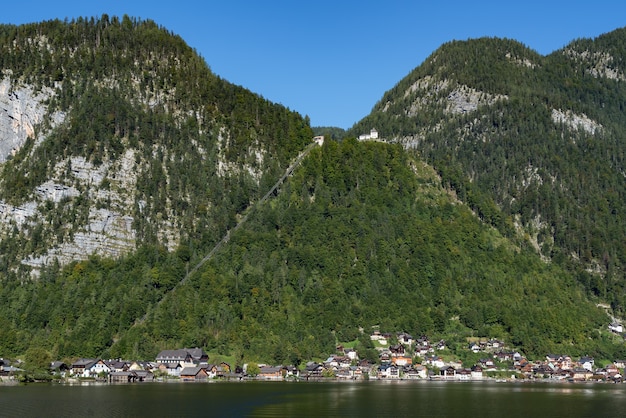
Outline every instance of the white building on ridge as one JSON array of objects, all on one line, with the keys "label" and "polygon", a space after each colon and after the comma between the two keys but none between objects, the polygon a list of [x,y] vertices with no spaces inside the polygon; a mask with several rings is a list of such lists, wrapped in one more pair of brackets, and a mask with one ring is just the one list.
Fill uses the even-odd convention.
[{"label": "white building on ridge", "polygon": [[374,128],[372,128],[369,134],[364,134],[360,135],[358,139],[361,141],[366,140],[376,140],[379,138],[378,133],[378,131]]}]

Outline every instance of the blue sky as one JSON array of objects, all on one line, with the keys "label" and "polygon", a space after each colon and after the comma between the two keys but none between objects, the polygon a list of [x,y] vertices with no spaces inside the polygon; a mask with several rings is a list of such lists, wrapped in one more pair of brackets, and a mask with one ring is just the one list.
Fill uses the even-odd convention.
[{"label": "blue sky", "polygon": [[18,24],[58,18],[125,14],[154,21],[179,35],[201,54],[215,73],[226,79],[311,118],[312,125],[348,128],[368,114],[382,95],[422,62],[442,44],[449,41],[488,36],[513,38],[542,54],[547,54],[578,38],[592,38],[626,25],[626,2],[622,0],[553,0],[514,2],[483,0],[416,1],[400,0],[370,1],[321,0],[308,2],[277,0],[203,0],[135,1],[107,0],[24,0],[5,5],[0,13],[0,23]]}]

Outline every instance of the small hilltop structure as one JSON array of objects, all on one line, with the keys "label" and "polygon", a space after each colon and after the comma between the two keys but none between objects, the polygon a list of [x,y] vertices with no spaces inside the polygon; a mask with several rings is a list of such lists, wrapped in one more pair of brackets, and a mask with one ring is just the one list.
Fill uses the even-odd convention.
[{"label": "small hilltop structure", "polygon": [[363,134],[358,137],[359,142],[360,141],[373,140],[379,140],[379,136],[378,131],[374,128],[372,128],[369,134]]}]

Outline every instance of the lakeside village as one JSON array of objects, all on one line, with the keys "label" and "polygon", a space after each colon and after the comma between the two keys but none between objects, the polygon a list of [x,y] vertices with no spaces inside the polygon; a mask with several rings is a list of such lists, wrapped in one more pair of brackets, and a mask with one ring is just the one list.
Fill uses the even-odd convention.
[{"label": "lakeside village", "polygon": [[[494,380],[498,381],[539,380],[545,381],[622,383],[626,360],[618,360],[599,368],[591,357],[572,358],[564,354],[547,354],[543,359],[530,361],[518,352],[509,350],[505,343],[497,339],[476,339],[468,344],[466,349],[471,358],[481,358],[473,364],[464,364],[458,360],[452,360],[444,340],[431,342],[427,336],[415,338],[406,333],[389,334],[376,331],[369,335],[378,356],[377,364],[361,358],[355,349],[337,346],[336,353],[331,355],[323,362],[309,362],[298,367],[255,364],[233,367],[225,362],[210,364],[208,355],[201,348],[164,350],[159,353],[154,361],[137,361],[90,359],[78,359],[70,364],[59,361],[52,362],[49,368],[50,380],[69,383],[94,382],[125,383],[163,381],[202,382],[217,380],[308,381],[331,380],[426,380],[473,381]],[[23,381],[24,374],[19,360],[13,362],[0,357],[0,381],[7,384]],[[612,331],[622,333],[621,325],[612,323]]]}]

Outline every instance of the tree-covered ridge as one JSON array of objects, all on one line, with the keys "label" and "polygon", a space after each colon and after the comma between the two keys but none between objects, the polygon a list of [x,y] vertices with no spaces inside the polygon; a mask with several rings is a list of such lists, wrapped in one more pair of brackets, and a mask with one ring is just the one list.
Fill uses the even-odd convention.
[{"label": "tree-covered ridge", "polygon": [[[307,119],[213,75],[201,58],[178,38],[152,22],[104,17],[66,22],[54,21],[22,26],[0,26],[0,70],[12,86],[27,85],[51,92],[46,111],[65,115],[56,126],[47,119],[1,169],[0,192],[3,207],[25,211],[35,205],[34,217],[3,225],[0,248],[0,353],[19,356],[32,347],[44,347],[53,358],[79,356],[153,358],[160,349],[197,346],[234,357],[237,362],[251,360],[293,364],[331,352],[338,341],[354,340],[375,324],[385,329],[438,335],[461,347],[468,337],[501,337],[527,353],[564,352],[610,358],[624,357],[623,345],[613,344],[605,330],[608,317],[590,303],[576,278],[601,295],[603,282],[583,271],[568,272],[569,240],[590,227],[584,216],[595,216],[587,204],[593,200],[583,185],[606,185],[604,193],[619,202],[624,193],[609,170],[588,179],[565,162],[576,152],[584,169],[595,146],[610,156],[623,149],[615,133],[620,121],[586,112],[602,125],[603,146],[595,144],[596,135],[572,127],[569,110],[580,116],[591,104],[566,107],[571,94],[557,86],[545,91],[521,84],[528,74],[544,80],[560,80],[560,73],[576,78],[576,66],[566,53],[543,58],[512,41],[479,40],[465,59],[463,43],[448,44],[451,54],[434,54],[432,68],[425,69],[381,105],[362,126],[378,128],[383,137],[408,138],[437,171],[399,145],[328,140],[310,153],[273,199],[251,211],[251,204],[267,192],[314,136]],[[67,265],[52,261],[32,281],[22,260],[43,257],[102,226],[93,219],[103,213],[113,219],[131,219],[133,250],[118,257],[79,257]],[[551,195],[555,214],[563,217],[555,239],[537,216],[544,202],[530,191]],[[532,237],[558,263],[544,263],[525,240],[509,240],[521,223],[533,224]],[[555,174],[537,141],[545,136],[538,126],[550,134],[552,158],[570,169]],[[230,230],[227,242],[210,262],[183,281],[189,271]],[[481,77],[492,66],[504,74],[519,69],[518,86],[508,86],[499,76]],[[480,61],[482,43],[494,49],[488,56],[503,62],[489,66]],[[45,197],[44,187],[57,187],[66,194],[57,200]],[[617,249],[622,228],[619,215],[611,226]],[[557,72],[541,73],[551,60],[562,63]],[[440,78],[437,61],[446,63],[447,78]],[[611,254],[606,260],[617,273],[620,268]],[[579,259],[590,244],[580,238]],[[608,106],[615,116],[620,94]],[[232,229],[243,216],[249,216],[242,228]],[[610,167],[622,167],[617,154]],[[615,202],[607,210],[623,210]],[[579,182],[560,182],[564,176]]]},{"label": "tree-covered ridge", "polygon": [[514,41],[488,38],[446,44],[383,96],[370,115],[354,126],[350,133],[359,134],[375,126],[384,138],[399,141],[416,150],[439,172],[445,185],[451,188],[485,220],[509,236],[521,227],[543,256],[573,271],[590,293],[610,302],[620,314],[626,305],[624,294],[626,263],[626,181],[624,183],[626,138],[624,67],[626,29],[621,29],[592,40],[578,40],[562,49],[544,57]]},{"label": "tree-covered ridge", "polygon": [[[173,291],[174,285],[184,277],[187,254],[182,251],[172,254],[148,248],[115,263],[95,259],[75,264],[61,271],[48,271],[39,282],[3,286],[4,349],[19,352],[27,347],[26,334],[58,356],[89,355],[151,357],[163,347],[198,346],[235,357],[239,362],[248,359],[295,363],[331,352],[337,341],[351,341],[371,326],[444,336],[453,344],[463,345],[467,336],[499,336],[530,354],[564,350],[608,356],[615,355],[617,347],[598,337],[608,318],[587,301],[578,284],[557,266],[544,264],[531,250],[517,247],[492,228],[485,226],[466,208],[441,189],[438,177],[424,164],[408,156],[399,146],[345,140],[341,143],[328,142],[310,154],[276,198],[261,206],[207,266]],[[147,312],[146,322],[135,322]]]},{"label": "tree-covered ridge", "polygon": [[[6,228],[6,237],[0,243],[7,251],[2,267],[3,271],[26,270],[19,260],[47,255],[49,250],[70,243],[79,231],[91,231],[90,223],[95,212],[105,209],[132,218],[132,241],[138,245],[160,243],[172,248],[183,243],[194,256],[201,256],[205,248],[214,243],[236,222],[236,215],[261,196],[295,156],[310,142],[313,135],[306,118],[214,75],[202,58],[179,37],[152,22],[104,16],[96,19],[57,20],[20,26],[0,25],[0,70],[14,88],[23,85],[51,91],[44,121],[35,127],[35,132],[3,167],[0,182],[0,198],[14,206],[36,203],[39,211],[49,218],[45,223],[32,222],[21,228]],[[72,190],[74,195],[56,202],[37,198],[41,184],[50,182]],[[77,178],[76,161],[102,174],[103,179],[95,183]],[[50,118],[55,111],[65,117],[58,126],[51,123]],[[126,167],[124,174],[119,169],[120,164]]]}]

